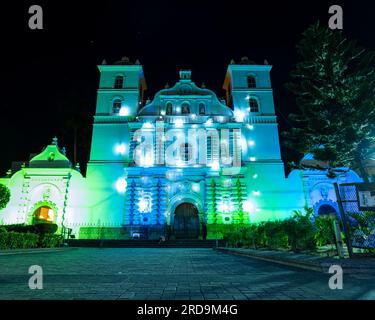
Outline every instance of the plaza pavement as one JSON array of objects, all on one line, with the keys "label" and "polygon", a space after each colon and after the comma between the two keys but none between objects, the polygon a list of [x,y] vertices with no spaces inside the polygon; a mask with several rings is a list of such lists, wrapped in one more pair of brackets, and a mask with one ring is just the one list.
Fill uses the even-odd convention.
[{"label": "plaza pavement", "polygon": [[[375,299],[375,275],[367,273],[344,274],[344,290],[330,290],[328,284],[330,274],[316,272],[275,264],[246,257],[232,255],[208,249],[183,249],[155,248],[143,249],[139,248],[113,249],[80,248],[54,252],[34,254],[0,255],[0,300],[21,299],[99,299],[178,300],[182,299],[199,300],[211,300],[215,299],[234,300],[275,299]],[[30,276],[27,271],[31,265],[40,265],[44,270],[44,288],[40,290],[32,290],[27,286]]]}]

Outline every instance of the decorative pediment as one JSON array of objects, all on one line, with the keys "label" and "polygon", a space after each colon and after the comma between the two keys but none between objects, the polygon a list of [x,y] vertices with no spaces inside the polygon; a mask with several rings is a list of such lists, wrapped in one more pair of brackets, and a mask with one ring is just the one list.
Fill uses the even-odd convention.
[{"label": "decorative pediment", "polygon": [[52,144],[48,145],[41,153],[35,156],[30,160],[29,167],[34,168],[71,168],[71,163],[69,160],[59,148],[57,144],[57,138],[54,138]]},{"label": "decorative pediment", "polygon": [[[195,99],[198,104],[205,100],[205,115],[210,116],[222,116],[233,117],[233,111],[227,106],[221,102],[219,100],[213,91],[205,88],[198,87],[190,78],[190,71],[181,71],[180,76],[180,80],[173,87],[160,90],[155,96],[154,100],[141,109],[138,113],[138,116],[159,116],[167,114],[166,109],[166,105],[169,99],[177,101],[179,103],[186,101],[193,104]],[[191,109],[189,113],[199,114],[199,108],[195,106],[195,110]]]}]

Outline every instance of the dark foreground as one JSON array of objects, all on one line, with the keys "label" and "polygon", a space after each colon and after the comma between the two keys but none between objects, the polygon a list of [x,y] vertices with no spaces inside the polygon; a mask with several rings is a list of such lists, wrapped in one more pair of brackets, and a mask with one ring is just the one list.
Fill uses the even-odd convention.
[{"label": "dark foreground", "polygon": [[[19,299],[150,299],[176,300],[183,299],[200,300],[223,299],[228,300],[280,299],[375,299],[375,275],[364,273],[344,274],[343,290],[331,290],[328,285],[330,274],[326,274],[278,265],[249,258],[221,253],[210,249],[182,249],[156,248],[144,249],[140,248],[110,249],[80,248],[61,252],[37,254],[27,254],[0,256],[0,300]],[[31,274],[27,274],[31,265],[38,265],[42,267],[44,275],[43,290],[30,290],[28,284]]]}]

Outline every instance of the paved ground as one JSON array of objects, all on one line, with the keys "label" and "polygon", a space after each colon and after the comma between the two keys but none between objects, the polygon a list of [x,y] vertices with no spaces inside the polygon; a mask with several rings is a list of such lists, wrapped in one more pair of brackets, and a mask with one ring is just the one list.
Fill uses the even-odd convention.
[{"label": "paved ground", "polygon": [[[283,266],[239,256],[216,252],[210,249],[104,249],[82,248],[74,250],[52,253],[0,256],[0,299],[154,299],[231,299],[375,299],[375,275],[361,273],[353,275],[344,275],[344,290],[332,290],[327,286],[330,275]],[[40,265],[44,272],[44,290],[29,290],[28,285],[29,276],[28,269],[32,265]]]}]

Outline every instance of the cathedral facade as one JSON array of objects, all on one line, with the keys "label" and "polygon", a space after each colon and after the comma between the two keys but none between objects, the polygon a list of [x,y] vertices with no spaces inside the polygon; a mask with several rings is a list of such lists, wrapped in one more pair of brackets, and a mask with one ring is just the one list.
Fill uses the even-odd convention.
[{"label": "cathedral facade", "polygon": [[[11,202],[0,213],[0,222],[5,224],[36,223],[41,220],[57,223],[61,230],[69,230],[71,235],[84,239],[100,238],[125,239],[134,237],[157,238],[167,232],[177,238],[201,238],[206,231],[208,238],[219,237],[228,225],[240,225],[269,220],[284,219],[290,216],[293,210],[301,209],[305,206],[313,207],[316,214],[323,213],[322,205],[328,211],[337,210],[331,179],[320,173],[294,170],[286,178],[280,152],[280,145],[270,76],[271,66],[254,64],[245,59],[238,63],[231,63],[224,78],[225,99],[219,99],[214,92],[193,82],[190,70],[180,70],[178,83],[157,92],[152,101],[145,101],[144,92],[147,88],[142,66],[124,59],[116,63],[99,65],[100,77],[90,156],[86,176],[82,176],[77,167],[73,167],[56,140],[18,170],[9,171],[0,182],[12,189]],[[350,171],[346,176],[338,178],[340,182],[359,181],[358,175]]]}]

